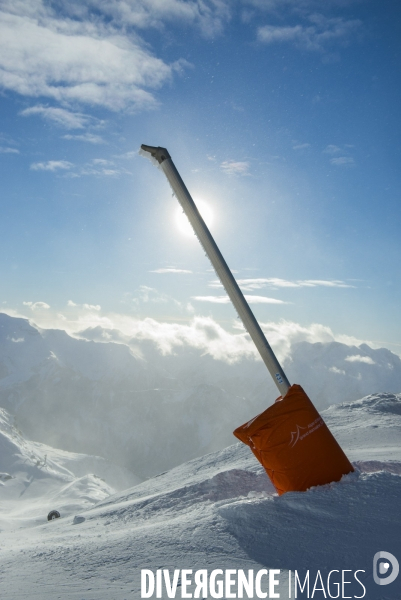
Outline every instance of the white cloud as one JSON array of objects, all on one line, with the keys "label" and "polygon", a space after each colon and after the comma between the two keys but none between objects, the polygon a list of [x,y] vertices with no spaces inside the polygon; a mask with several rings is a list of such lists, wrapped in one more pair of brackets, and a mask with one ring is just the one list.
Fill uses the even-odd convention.
[{"label": "white cloud", "polygon": [[283,301],[278,299],[262,296],[249,295],[245,295],[245,297],[249,304],[285,304],[287,303]]},{"label": "white cloud", "polygon": [[74,135],[68,134],[63,136],[63,139],[81,141],[90,143],[95,144],[102,144],[106,143],[104,139],[101,136],[90,133],[84,133],[86,134],[78,135]]},{"label": "white cloud", "polygon": [[46,310],[50,309],[50,305],[44,302],[39,301],[34,303],[29,301],[25,302],[24,300],[23,305],[29,307],[32,311],[41,310]]},{"label": "white cloud", "polygon": [[138,150],[134,150],[132,151],[128,151],[124,153],[119,155],[115,155],[115,158],[130,160],[138,157]]},{"label": "white cloud", "polygon": [[68,161],[62,160],[57,161],[51,160],[44,163],[43,162],[39,163],[32,163],[30,167],[31,170],[38,170],[51,171],[53,172],[59,170],[67,170],[71,169],[74,165]]},{"label": "white cloud", "polygon": [[224,295],[222,296],[193,296],[192,299],[198,301],[202,302],[206,302],[220,304],[226,304],[230,303],[230,300],[228,296]]},{"label": "white cloud", "polygon": [[163,303],[167,303],[171,302],[178,307],[182,307],[181,303],[171,296],[162,292],[160,292],[156,289],[145,285],[141,285],[138,292],[138,296],[133,299],[134,302],[138,303],[154,303],[158,304]]},{"label": "white cloud", "polygon": [[47,120],[67,129],[81,129],[87,126],[91,119],[89,116],[82,113],[73,112],[64,108],[44,106],[42,105],[38,105],[26,109],[20,112],[21,115],[27,117],[27,116],[38,115]]},{"label": "white cloud", "polygon": [[[355,286],[346,283],[340,280],[294,280],[292,281],[279,278],[246,278],[244,279],[238,279],[237,282],[243,291],[252,291],[258,289],[262,289],[266,287],[279,288],[291,288],[314,287],[348,288],[354,288]],[[214,280],[209,283],[209,287],[218,288],[222,288],[222,284],[218,280]]]},{"label": "white cloud", "polygon": [[345,358],[346,361],[351,362],[357,362],[362,363],[369,364],[371,365],[376,364],[374,360],[370,357],[369,356],[355,355],[350,355]]},{"label": "white cloud", "polygon": [[[267,297],[263,296],[245,295],[246,300],[250,304],[285,304],[285,302],[281,300]],[[191,298],[197,301],[221,304],[226,304],[231,302],[228,296],[194,296]]]},{"label": "white cloud", "polygon": [[93,305],[85,303],[81,306],[86,309],[89,310],[99,311],[101,310],[101,306],[99,305]]},{"label": "white cloud", "polygon": [[112,177],[118,177],[123,174],[130,174],[130,171],[123,167],[119,166],[115,166],[115,162],[111,160],[107,159],[99,158],[95,158],[81,167],[73,173],[69,173],[68,176],[78,177],[83,176]]},{"label": "white cloud", "polygon": [[88,176],[114,177],[119,177],[123,173],[129,173],[126,169],[112,168],[107,168],[107,165],[101,164],[103,163],[98,164],[91,162],[80,169],[79,171],[68,175],[72,175],[73,177]]},{"label": "white cloud", "polygon": [[44,302],[36,302],[31,306],[32,310],[40,310],[44,309],[46,310],[50,309],[50,305]]},{"label": "white cloud", "polygon": [[[62,314],[56,310],[36,311],[34,320],[37,325],[43,328],[57,328],[65,330],[71,334],[91,328],[102,328],[108,339],[135,347],[136,340],[151,340],[163,354],[174,353],[176,348],[196,348],[218,360],[233,362],[245,358],[260,360],[254,345],[242,324],[236,318],[232,323],[235,332],[226,331],[210,317],[195,316],[187,323],[160,322],[150,318],[140,319],[128,315],[89,310],[70,301]],[[366,343],[373,347],[381,347],[368,340],[361,340],[347,335],[335,334],[329,327],[315,323],[308,326],[303,326],[297,323],[283,320],[279,322],[269,322],[260,324],[280,362],[291,355],[291,348],[294,343],[305,341],[312,343],[337,341],[345,344],[358,346],[362,343]],[[33,313],[27,305],[28,314],[23,314],[10,308],[3,308],[2,311],[14,317],[31,318]],[[100,329],[100,335],[104,334]]]},{"label": "white cloud", "polygon": [[249,167],[249,163],[245,161],[223,161],[220,166],[224,172],[230,175],[248,175]]},{"label": "white cloud", "polygon": [[321,51],[332,42],[347,41],[361,27],[361,21],[357,20],[347,20],[340,18],[327,18],[320,14],[313,14],[308,17],[309,23],[305,25],[299,24],[291,26],[281,25],[266,25],[258,28],[257,33],[257,40],[265,44],[282,43],[293,43],[298,46],[306,49],[310,51]]},{"label": "white cloud", "polygon": [[103,169],[102,174],[106,176],[117,176],[121,174],[121,171],[116,169]]},{"label": "white cloud", "polygon": [[309,143],[304,143],[302,144],[297,144],[293,146],[293,149],[296,150],[302,150],[310,148],[311,144]]},{"label": "white cloud", "polygon": [[[149,109],[157,104],[152,92],[171,80],[174,71],[182,68],[182,64],[170,65],[155,57],[140,39],[101,22],[101,18],[85,21],[77,19],[55,18],[54,13],[40,1],[30,7],[10,4],[11,12],[0,12],[0,85],[5,89],[11,90],[25,96],[50,98],[61,103],[71,103],[78,102],[90,105],[106,107],[114,111],[125,109]],[[66,125],[71,118],[71,125],[79,125],[80,117],[42,107],[33,107],[44,116]],[[35,14],[29,16],[29,7]]]},{"label": "white cloud", "polygon": [[355,286],[346,283],[340,280],[301,280],[298,282],[300,286],[311,287],[323,287],[344,288],[354,288]]},{"label": "white cloud", "polygon": [[[342,148],[336,145],[330,144],[323,150],[323,153],[331,155],[330,162],[332,165],[341,166],[354,166],[355,162],[353,157],[349,155],[349,149],[354,147],[353,145],[345,144]],[[334,155],[342,154],[342,156],[334,156]]]},{"label": "white cloud", "polygon": [[111,3],[104,0],[89,0],[85,2],[70,0],[63,8],[72,16],[86,17],[88,19],[101,13],[111,20],[115,27],[134,27],[140,29],[150,28],[161,29],[169,22],[186,24],[197,27],[207,37],[211,37],[221,33],[225,24],[230,19],[230,3],[226,0],[131,0],[127,2],[123,0],[115,0]]},{"label": "white cloud", "polygon": [[324,148],[323,153],[334,154],[339,153],[341,152],[341,148],[335,145],[331,144],[329,145],[327,145],[325,149]]},{"label": "white cloud", "polygon": [[277,278],[246,278],[244,279],[238,279],[237,281],[240,286],[243,290],[252,291],[252,290],[261,289],[265,287],[284,288],[289,288],[300,287],[299,283],[294,281],[288,281],[283,279]]},{"label": "white cloud", "polygon": [[185,274],[191,274],[192,272],[191,270],[181,269],[173,267],[168,267],[164,268],[161,268],[149,271],[153,273],[164,274],[168,273]]},{"label": "white cloud", "polygon": [[91,160],[91,162],[95,165],[105,166],[109,166],[114,165],[114,162],[107,159],[97,158]]},{"label": "white cloud", "polygon": [[334,157],[330,159],[330,163],[337,166],[350,166],[355,164],[355,162],[353,158],[349,156],[343,156],[339,157]]},{"label": "white cloud", "polygon": [[0,153],[9,154],[19,154],[19,150],[14,148],[0,146]]},{"label": "white cloud", "polygon": [[[99,305],[94,305],[86,303],[80,304],[78,304],[72,301],[73,300],[68,300],[67,305],[68,307],[73,308],[77,308],[81,309],[82,308],[86,310],[97,311],[97,312],[101,310],[101,306]],[[63,315],[60,316],[64,320],[67,318]]]},{"label": "white cloud", "polygon": [[[330,327],[315,323],[308,326],[303,326],[297,323],[289,321],[282,320],[277,323],[273,322],[263,323],[260,324],[265,334],[267,339],[277,353],[281,360],[291,355],[291,348],[292,344],[304,341],[311,343],[325,343],[335,341],[350,345],[359,345],[365,342],[354,337],[341,334],[334,334]],[[372,342],[366,341],[366,343],[372,346]]]},{"label": "white cloud", "polygon": [[330,371],[334,373],[344,375],[346,374],[345,371],[334,366],[333,366],[329,368],[329,372]]},{"label": "white cloud", "polygon": [[304,33],[304,29],[301,25],[291,26],[280,26],[266,25],[259,28],[257,32],[257,36],[259,41],[268,44],[278,42],[284,42],[297,40],[297,38],[301,38]]},{"label": "white cloud", "polygon": [[[63,127],[81,129],[87,125],[87,114],[69,109],[77,104],[105,107],[113,111],[129,110],[135,111],[152,109],[159,104],[154,93],[191,65],[184,58],[168,64],[154,54],[138,33],[148,28],[161,30],[170,23],[196,27],[206,36],[219,35],[230,20],[234,3],[227,0],[117,0],[94,0],[47,3],[43,0],[33,0],[22,2],[3,0],[0,15],[0,86],[24,96],[34,98],[46,98],[61,105],[60,107],[39,105],[22,111],[24,115],[37,114]],[[319,14],[311,14],[307,23],[290,26],[266,25],[258,28],[258,39],[265,43],[289,41],[312,50],[320,50],[332,41],[347,41],[360,26],[360,21],[325,17]],[[226,161],[221,167],[231,174],[247,174],[249,166],[246,162]],[[92,143],[101,143],[95,136],[80,139]]]}]

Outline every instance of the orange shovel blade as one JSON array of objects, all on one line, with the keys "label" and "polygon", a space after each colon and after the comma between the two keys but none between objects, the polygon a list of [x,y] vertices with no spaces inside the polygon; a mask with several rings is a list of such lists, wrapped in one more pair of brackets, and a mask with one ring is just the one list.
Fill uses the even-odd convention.
[{"label": "orange shovel blade", "polygon": [[292,385],[283,399],[277,402],[255,418],[236,429],[233,435],[249,446],[268,474],[279,495],[289,491],[304,491],[313,486],[321,485],[340,480],[342,476],[354,470],[350,462],[301,386]]}]

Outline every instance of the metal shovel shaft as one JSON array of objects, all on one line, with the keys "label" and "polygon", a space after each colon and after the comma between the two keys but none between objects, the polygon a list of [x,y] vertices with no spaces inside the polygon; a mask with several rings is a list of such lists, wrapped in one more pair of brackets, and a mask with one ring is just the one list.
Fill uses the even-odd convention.
[{"label": "metal shovel shaft", "polygon": [[212,236],[166,149],[158,147],[153,147],[142,145],[142,149],[150,153],[158,161],[168,180],[180,204],[217,274],[225,290],[253,341],[281,394],[283,398],[291,386],[285,374],[247,302],[230,270]]}]

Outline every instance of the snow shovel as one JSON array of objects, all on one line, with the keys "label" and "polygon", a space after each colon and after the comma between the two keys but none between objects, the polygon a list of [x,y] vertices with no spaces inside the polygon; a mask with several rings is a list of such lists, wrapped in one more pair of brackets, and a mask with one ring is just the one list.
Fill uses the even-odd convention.
[{"label": "snow shovel", "polygon": [[340,480],[343,475],[353,471],[353,467],[301,386],[290,384],[285,374],[256,319],[178,172],[166,148],[149,146],[142,144],[141,153],[152,160],[161,168],[222,284],[250,336],[255,344],[281,395],[276,402],[262,413],[236,429],[233,434],[249,447],[265,469],[279,495],[289,491],[304,491],[313,486],[321,485]]}]

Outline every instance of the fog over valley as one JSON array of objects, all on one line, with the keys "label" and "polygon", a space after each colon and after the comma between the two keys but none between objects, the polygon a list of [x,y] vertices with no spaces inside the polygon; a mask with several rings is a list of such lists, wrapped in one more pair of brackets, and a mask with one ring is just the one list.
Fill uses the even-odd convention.
[{"label": "fog over valley", "polygon": [[[202,333],[210,338],[210,345],[201,347],[188,336],[174,339],[170,333],[164,337],[170,344],[162,347],[149,335],[142,334],[131,338],[120,331],[108,331],[99,327],[85,330],[73,337],[64,331],[39,329],[26,320],[0,314],[0,405],[15,417],[15,423],[27,438],[68,451],[100,456],[130,470],[139,478],[149,477],[207,453],[217,451],[236,442],[231,432],[241,424],[266,409],[279,394],[264,365],[249,348],[246,334],[228,334],[211,321],[204,322]],[[333,404],[353,401],[373,392],[398,393],[401,388],[401,359],[385,348],[374,349],[365,344],[356,347],[333,341],[325,342],[294,341],[288,347],[279,349],[285,370],[291,382],[301,384],[320,411]],[[227,348],[237,346],[236,353],[220,353],[216,359],[216,347],[225,343]]]}]

